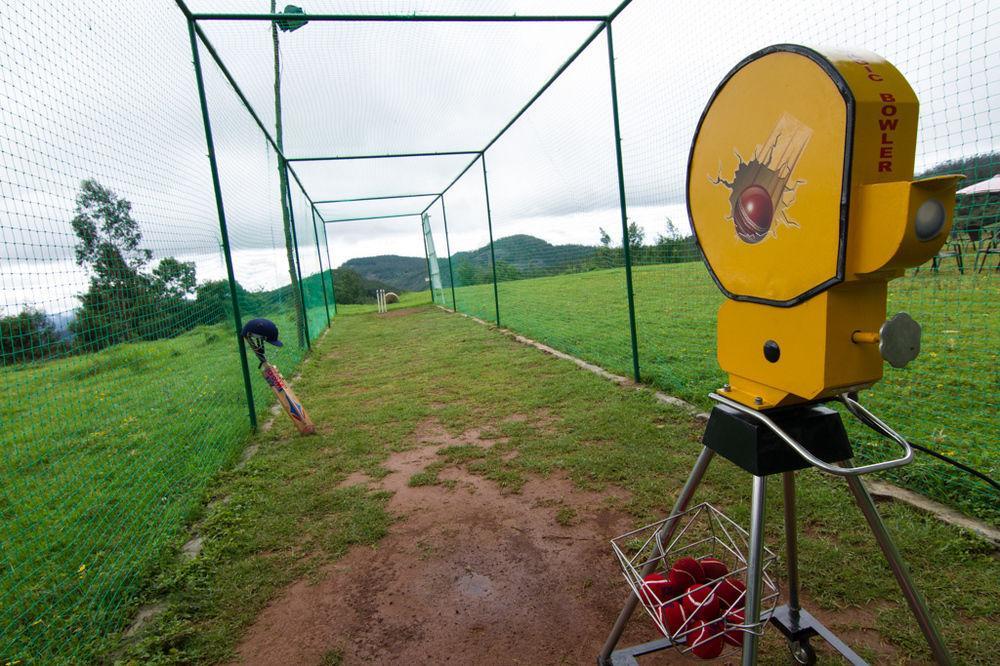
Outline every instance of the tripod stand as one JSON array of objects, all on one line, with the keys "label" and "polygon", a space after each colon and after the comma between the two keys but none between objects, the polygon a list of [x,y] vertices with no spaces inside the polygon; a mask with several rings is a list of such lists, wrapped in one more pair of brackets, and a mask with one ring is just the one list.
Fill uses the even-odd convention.
[{"label": "tripod stand", "polygon": [[[812,664],[817,659],[809,640],[818,635],[852,664],[867,663],[800,605],[795,504],[795,471],[815,466],[828,473],[844,477],[853,496],[888,563],[938,664],[953,663],[923,598],[914,585],[898,551],[877,512],[873,500],[859,478],[863,474],[905,465],[912,460],[913,452],[907,441],[847,394],[838,397],[852,415],[867,426],[897,443],[904,450],[901,458],[857,467],[844,466],[854,454],[838,413],[818,404],[759,412],[718,394],[710,395],[720,404],[713,409],[703,440],[703,448],[659,536],[659,542],[669,542],[677,526],[677,517],[685,511],[716,452],[753,475],[745,605],[745,625],[751,628],[744,633],[742,665],[751,666],[757,662],[759,633],[755,628],[764,619],[775,625],[787,640],[795,663]],[[775,609],[768,617],[761,617],[763,539],[767,477],[779,473],[783,476],[788,590],[788,603]],[[637,657],[671,647],[670,638],[614,650],[639,600],[633,591],[626,602],[598,658],[598,666],[635,666]],[[640,573],[643,577],[652,572],[657,561],[651,560]]]}]

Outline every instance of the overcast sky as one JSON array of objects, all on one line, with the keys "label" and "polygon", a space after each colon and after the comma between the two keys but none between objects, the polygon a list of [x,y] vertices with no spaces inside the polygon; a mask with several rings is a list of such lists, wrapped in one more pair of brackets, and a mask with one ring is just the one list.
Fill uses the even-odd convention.
[{"label": "overcast sky", "polygon": [[[136,0],[127,12],[98,0],[61,0],[44,3],[4,3],[0,8],[4,31],[0,77],[0,308],[9,312],[29,304],[53,312],[72,310],[87,278],[71,261],[73,201],[81,180],[92,176],[130,200],[156,259],[171,255],[197,262],[200,280],[223,277],[218,228],[185,20],[171,0]],[[806,1],[768,3],[635,0],[614,25],[629,216],[644,227],[650,240],[665,230],[666,217],[686,231],[683,191],[687,152],[696,120],[720,78],[740,59],[760,47],[779,42],[866,48],[887,57],[907,76],[922,102],[918,169],[955,157],[997,149],[1000,122],[1000,24],[988,1],[899,3]],[[282,37],[285,151],[289,157],[482,149],[594,28],[592,24],[313,23]],[[620,231],[606,44],[603,34],[486,154],[495,238],[525,232],[556,243],[597,243],[599,227]],[[202,57],[238,281],[249,288],[271,288],[285,278],[275,156],[203,48]],[[295,169],[313,200],[441,191],[469,162],[469,155],[410,159],[295,163]],[[210,23],[203,26],[264,123],[273,128],[273,66],[268,25],[262,22]],[[301,0],[305,10],[319,12],[606,13],[617,3],[601,1],[493,2]],[[412,218],[328,224],[332,264],[370,254],[422,255],[419,220]],[[452,252],[477,248],[488,242],[481,165],[477,163],[445,196]],[[326,219],[417,212],[430,198],[318,206]],[[305,273],[319,268],[308,206],[296,191],[296,219]],[[267,11],[267,0],[191,0],[194,11]],[[436,234],[440,231],[441,205],[430,209]],[[445,239],[436,238],[439,255],[445,255]]]}]

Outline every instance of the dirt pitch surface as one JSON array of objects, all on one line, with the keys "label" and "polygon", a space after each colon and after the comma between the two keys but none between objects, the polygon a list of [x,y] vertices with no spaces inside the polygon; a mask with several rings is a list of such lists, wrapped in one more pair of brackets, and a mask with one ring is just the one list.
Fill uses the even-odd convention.
[{"label": "dirt pitch surface", "polygon": [[439,474],[444,484],[410,487],[410,478],[438,459],[437,449],[453,444],[493,445],[473,430],[456,439],[432,422],[418,431],[420,446],[392,456],[384,465],[392,473],[377,482],[359,474],[344,481],[393,492],[388,509],[399,519],[375,549],[357,548],[326,570],[321,582],[298,581],[265,610],[238,649],[243,664],[318,664],[330,651],[342,653],[344,663],[381,663],[404,664],[445,663],[509,664],[524,663],[592,663],[623,599],[624,583],[615,567],[608,540],[631,527],[629,516],[606,508],[608,495],[580,491],[566,478],[531,479],[518,494],[502,494],[495,483],[455,467]]},{"label": "dirt pitch surface", "polygon": [[[300,440],[285,423],[270,434],[254,464],[256,477],[241,497],[251,515],[266,486],[285,503],[265,506],[291,517],[280,545],[249,532],[258,543],[245,570],[264,572],[286,542],[291,554],[283,566],[298,572],[269,590],[266,577],[219,576],[240,585],[230,604],[264,589],[260,604],[226,635],[241,635],[233,664],[593,664],[628,592],[610,548],[609,539],[640,525],[638,515],[663,515],[694,459],[702,424],[632,387],[617,385],[464,320],[424,309],[402,309],[394,316],[349,318],[322,351],[314,370],[303,372],[303,389],[316,406],[320,433],[315,440]],[[888,572],[874,569],[881,560],[868,535],[855,535],[856,521],[844,522],[846,492],[839,486],[803,474],[800,531],[805,606],[873,664],[923,663],[906,647],[920,641],[919,633],[892,633],[913,624]],[[931,568],[919,559],[927,543],[953,544],[954,532],[900,510],[895,524],[922,581]],[[711,497],[738,515],[748,504],[746,477],[725,464],[713,464],[696,501]],[[789,654],[778,632],[770,628],[763,637],[760,664],[788,664]],[[637,610],[620,645],[642,643],[659,637],[650,619]],[[296,567],[322,549],[309,542],[314,534],[335,546],[327,563]],[[702,662],[670,650],[642,659],[642,665]],[[770,547],[781,550],[780,506],[770,507]],[[342,520],[364,520],[360,536],[347,538]],[[814,640],[822,664],[844,663]],[[370,513],[348,513],[343,507],[356,504]],[[974,578],[985,559],[964,570]],[[274,468],[280,488],[266,485]],[[839,570],[847,586],[825,574]],[[739,663],[737,654],[712,663]],[[221,532],[223,543],[243,533]]]}]

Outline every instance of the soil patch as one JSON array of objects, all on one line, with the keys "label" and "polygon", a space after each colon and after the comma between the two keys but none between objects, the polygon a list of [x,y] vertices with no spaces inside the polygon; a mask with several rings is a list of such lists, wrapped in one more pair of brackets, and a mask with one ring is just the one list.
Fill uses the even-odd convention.
[{"label": "soil patch", "polygon": [[[373,491],[384,490],[394,493],[387,508],[399,519],[375,548],[355,548],[315,577],[292,584],[263,611],[238,647],[238,664],[322,664],[329,654],[342,655],[342,664],[585,664],[593,662],[625,599],[626,589],[610,550],[609,539],[636,526],[633,516],[609,508],[609,496],[620,506],[629,498],[617,487],[599,493],[580,490],[566,477],[530,478],[519,493],[502,492],[497,484],[468,472],[463,465],[450,465],[437,475],[443,484],[410,487],[410,477],[445,459],[437,453],[447,446],[475,444],[486,448],[496,443],[473,428],[456,437],[431,418],[414,431],[414,447],[394,454],[383,464],[390,474],[377,481],[358,471],[343,481],[342,486],[365,484]],[[871,650],[882,664],[898,661],[898,653],[874,631],[878,609],[846,609],[836,614],[822,613],[804,599],[809,610],[855,647]],[[619,646],[644,642],[658,637],[650,622],[638,608]],[[773,627],[766,632],[762,653],[784,657],[786,650]],[[642,659],[643,665],[692,663],[674,651],[667,651]],[[821,641],[813,640],[819,652],[830,654]],[[738,656],[723,661],[737,664]]]},{"label": "soil patch", "polygon": [[[496,484],[454,466],[441,471],[441,478],[455,481],[447,485],[409,487],[409,478],[440,458],[435,452],[446,445],[469,443],[470,437],[453,437],[429,424],[417,435],[426,445],[395,454],[383,465],[392,472],[377,483],[360,476],[351,480],[394,493],[388,509],[400,518],[376,548],[357,548],[326,569],[320,582],[299,581],[291,586],[263,612],[238,648],[241,664],[318,664],[331,651],[342,652],[344,664],[367,663],[406,664],[423,663],[592,663],[624,599],[624,588],[607,542],[632,526],[633,518],[607,508],[607,494],[579,491],[567,478],[530,479],[519,494],[502,493]],[[555,519],[560,509],[574,510],[572,525],[562,525]],[[628,637],[634,641],[652,638],[645,623],[635,622],[642,635]]]}]

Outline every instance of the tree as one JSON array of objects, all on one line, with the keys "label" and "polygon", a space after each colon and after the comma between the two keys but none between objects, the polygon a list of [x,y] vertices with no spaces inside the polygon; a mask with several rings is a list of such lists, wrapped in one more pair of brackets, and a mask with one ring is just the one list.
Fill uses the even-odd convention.
[{"label": "tree", "polygon": [[599,227],[600,237],[600,244],[605,248],[610,248],[611,241],[611,237],[603,227]]},{"label": "tree", "polygon": [[76,202],[75,215],[71,223],[79,241],[75,249],[76,264],[87,267],[91,274],[89,291],[80,297],[83,305],[71,327],[81,344],[94,349],[137,337],[144,306],[152,306],[151,279],[140,272],[151,259],[152,251],[139,247],[141,233],[131,213],[132,203],[91,179],[83,181]]},{"label": "tree", "polygon": [[79,240],[75,250],[76,263],[87,268],[90,275],[89,290],[79,297],[82,305],[70,327],[76,337],[74,342],[86,349],[95,350],[110,345],[137,339],[152,339],[171,336],[193,325],[194,321],[185,314],[194,306],[183,298],[194,291],[196,284],[195,264],[170,258],[162,259],[150,275],[144,272],[152,257],[152,251],[140,246],[142,235],[137,221],[132,217],[132,203],[92,179],[82,181],[71,225]]},{"label": "tree", "polygon": [[181,262],[172,257],[167,257],[162,260],[152,272],[155,286],[158,292],[165,297],[179,299],[194,292],[197,284],[195,262]]},{"label": "tree", "polygon": [[109,278],[137,273],[148,263],[152,255],[151,250],[140,248],[141,234],[131,212],[132,205],[129,201],[118,197],[114,192],[91,179],[83,180],[76,202],[75,215],[71,223],[79,241],[75,249],[76,263],[81,266],[89,265],[98,276]]},{"label": "tree", "polygon": [[642,247],[645,237],[645,232],[635,221],[628,224],[627,233],[630,250],[636,250]]},{"label": "tree", "polygon": [[54,325],[42,312],[30,308],[26,308],[16,315],[0,317],[0,361],[4,364],[28,362],[47,358],[57,351],[62,345]]}]

